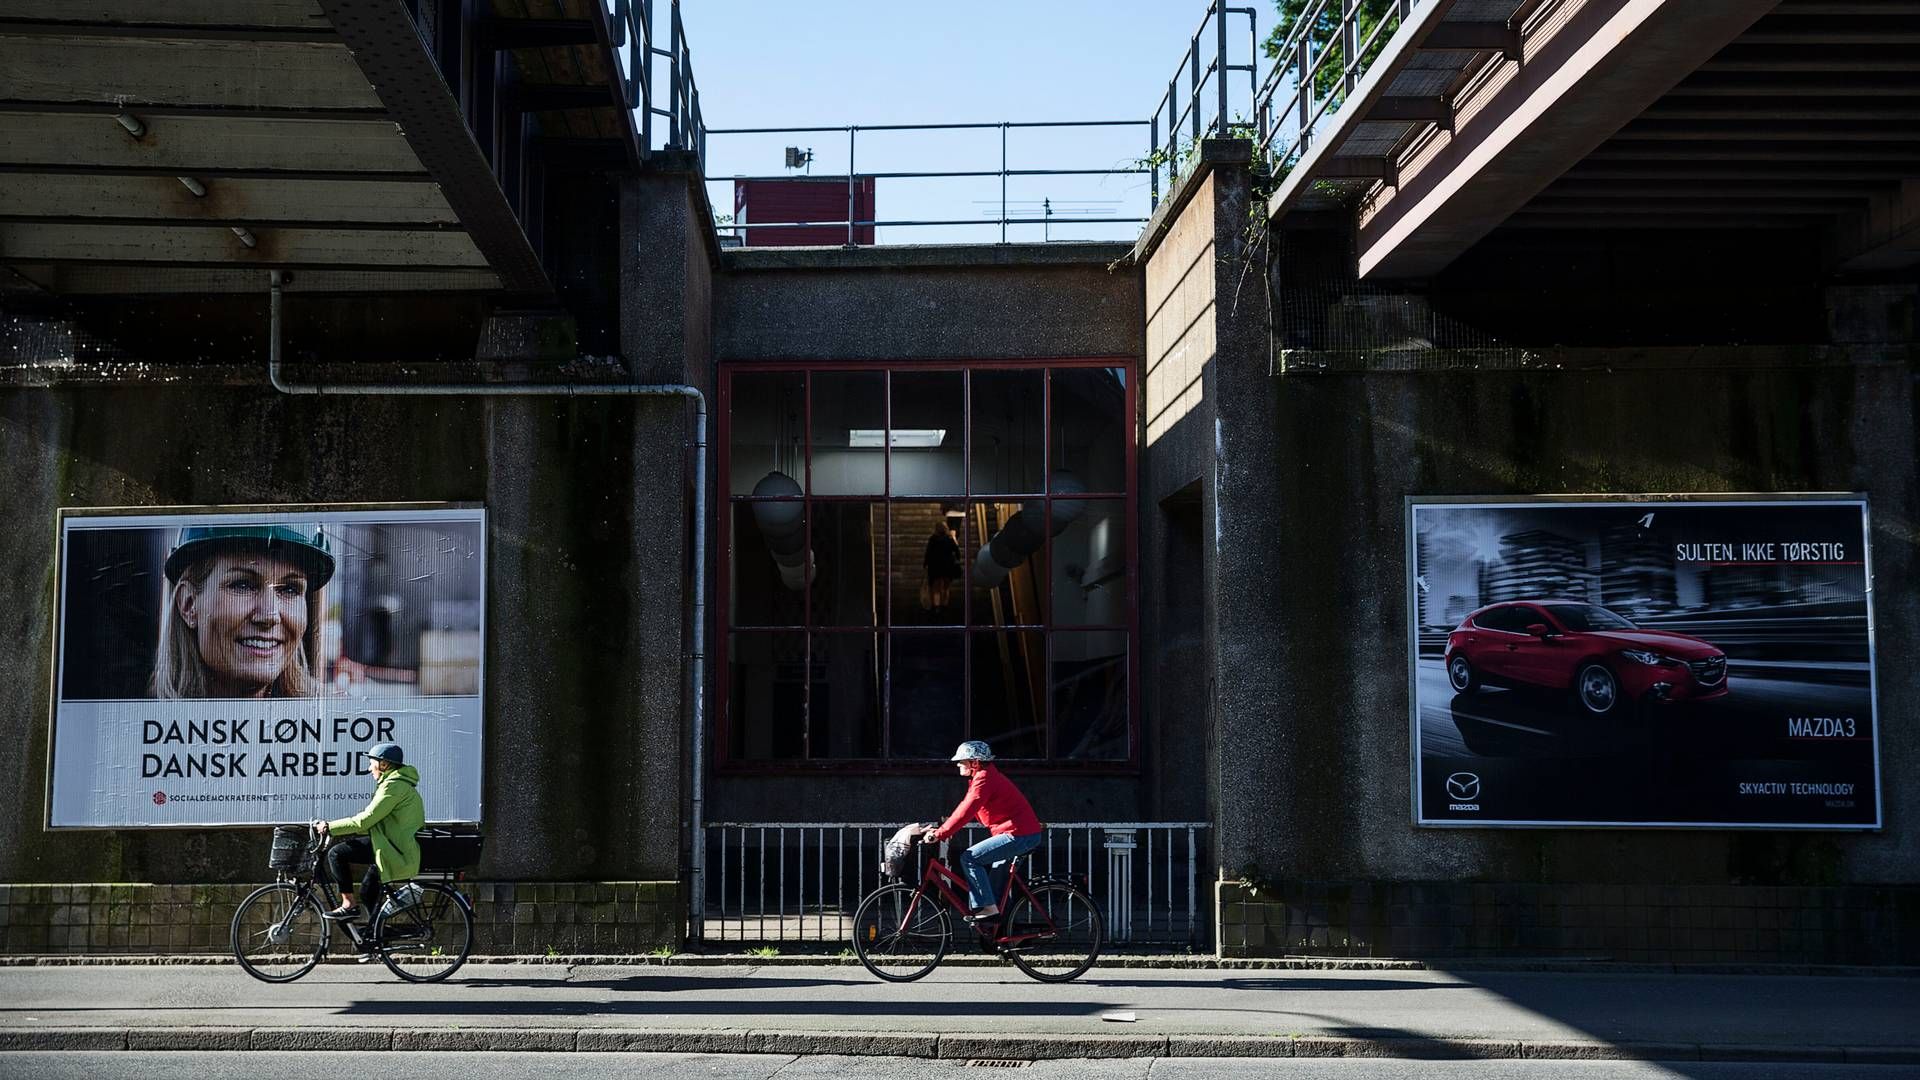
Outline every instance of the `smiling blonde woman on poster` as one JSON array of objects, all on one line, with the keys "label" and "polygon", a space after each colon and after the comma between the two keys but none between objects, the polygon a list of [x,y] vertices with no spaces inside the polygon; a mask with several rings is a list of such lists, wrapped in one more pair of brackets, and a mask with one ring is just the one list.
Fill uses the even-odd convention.
[{"label": "smiling blonde woman on poster", "polygon": [[309,696],[316,690],[308,659],[311,635],[318,627],[316,596],[336,567],[324,533],[318,525],[244,525],[184,527],[164,566],[170,589],[163,611],[151,689],[156,698],[244,698]]}]

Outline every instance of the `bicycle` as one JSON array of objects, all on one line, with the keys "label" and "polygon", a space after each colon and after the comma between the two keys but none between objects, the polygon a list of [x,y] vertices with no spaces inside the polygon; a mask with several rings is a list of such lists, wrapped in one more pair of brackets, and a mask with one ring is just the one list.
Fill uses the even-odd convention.
[{"label": "bicycle", "polygon": [[[1042,982],[1068,982],[1089,970],[1098,958],[1103,935],[1103,920],[1097,904],[1069,876],[1045,875],[1028,882],[1020,875],[1017,858],[1007,867],[1007,884],[1000,901],[1001,914],[971,923],[986,951],[1005,957],[1028,976]],[[968,912],[966,879],[946,865],[950,841],[942,841],[937,855],[929,859],[917,886],[895,880],[869,893],[855,910],[852,945],[864,966],[878,978],[893,982],[909,982],[928,975],[948,951],[952,938],[950,911]]]},{"label": "bicycle", "polygon": [[[241,902],[231,923],[231,947],[242,968],[253,977],[271,983],[291,982],[310,972],[328,953],[334,921],[321,917],[338,903],[338,891],[330,880],[316,880],[316,867],[332,839],[304,826],[278,826],[268,865],[278,880],[254,891]],[[437,873],[437,880],[410,879],[384,885],[388,897],[366,927],[357,920],[340,921],[357,952],[378,957],[395,975],[412,983],[443,981],[466,962],[473,945],[473,912],[468,900],[451,884],[455,870],[428,871],[423,860],[423,873]]]}]

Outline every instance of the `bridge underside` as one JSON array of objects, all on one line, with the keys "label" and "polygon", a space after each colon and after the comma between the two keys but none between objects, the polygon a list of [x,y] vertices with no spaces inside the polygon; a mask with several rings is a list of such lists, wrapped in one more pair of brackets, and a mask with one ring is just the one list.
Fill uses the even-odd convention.
[{"label": "bridge underside", "polygon": [[1920,4],[1899,0],[1565,0],[1434,0],[1411,17],[1399,50],[1383,57],[1370,94],[1356,95],[1334,136],[1308,156],[1269,207],[1277,213],[1333,200],[1356,207],[1357,272],[1372,279],[1431,278],[1490,235],[1514,230],[1605,231],[1686,237],[1758,230],[1797,250],[1815,250],[1825,272],[1898,270],[1920,264]]},{"label": "bridge underside", "polygon": [[639,148],[614,55],[608,17],[597,0],[533,6],[513,0],[474,5],[373,0],[98,0],[81,6],[57,0],[12,0],[0,10],[0,289],[64,296],[264,291],[268,271],[286,271],[293,291],[398,293],[480,291],[527,298],[551,297],[564,274],[552,266],[553,242],[545,208],[564,168],[623,168],[638,162]]}]

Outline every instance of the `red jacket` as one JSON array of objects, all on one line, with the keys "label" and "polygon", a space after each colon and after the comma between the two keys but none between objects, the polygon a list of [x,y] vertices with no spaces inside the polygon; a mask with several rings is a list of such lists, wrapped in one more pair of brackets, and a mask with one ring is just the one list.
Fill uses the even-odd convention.
[{"label": "red jacket", "polygon": [[993,765],[985,764],[979,773],[972,776],[966,796],[952,814],[937,830],[937,839],[944,840],[956,833],[970,818],[987,827],[992,835],[1025,836],[1042,831],[1043,826],[1034,813],[1028,801],[1015,785]]}]

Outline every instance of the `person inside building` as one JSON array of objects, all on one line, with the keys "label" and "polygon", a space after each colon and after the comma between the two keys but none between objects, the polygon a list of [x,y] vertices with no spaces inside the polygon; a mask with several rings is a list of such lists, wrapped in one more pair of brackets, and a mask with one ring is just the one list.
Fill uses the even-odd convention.
[{"label": "person inside building", "polygon": [[334,574],[335,562],[319,525],[186,526],[163,566],[171,590],[164,607],[150,690],[156,699],[308,697],[317,690],[309,665],[310,629],[318,626],[316,594]]},{"label": "person inside building", "polygon": [[989,837],[962,851],[957,860],[969,886],[969,898],[975,921],[999,915],[998,897],[1006,884],[1006,871],[998,868],[1037,849],[1045,831],[1024,795],[994,764],[990,744],[976,740],[961,743],[951,759],[969,780],[967,795],[944,822],[925,831],[926,842],[945,841],[972,820],[988,828]]},{"label": "person inside building", "polygon": [[[365,752],[377,785],[371,803],[358,815],[333,821],[314,821],[311,826],[322,835],[353,838],[331,844],[325,856],[330,877],[341,891],[341,906],[324,914],[328,919],[347,920],[377,909],[384,883],[413,878],[420,873],[421,851],[416,835],[425,823],[424,801],[417,791],[419,775],[415,768],[404,763],[404,752],[398,744],[378,743]],[[367,865],[360,887],[358,905],[351,890],[351,868],[355,864]]]},{"label": "person inside building", "polygon": [[931,611],[943,610],[951,604],[953,586],[962,574],[960,547],[944,515],[935,519],[923,556],[923,567],[926,576],[922,599],[923,607]]}]

